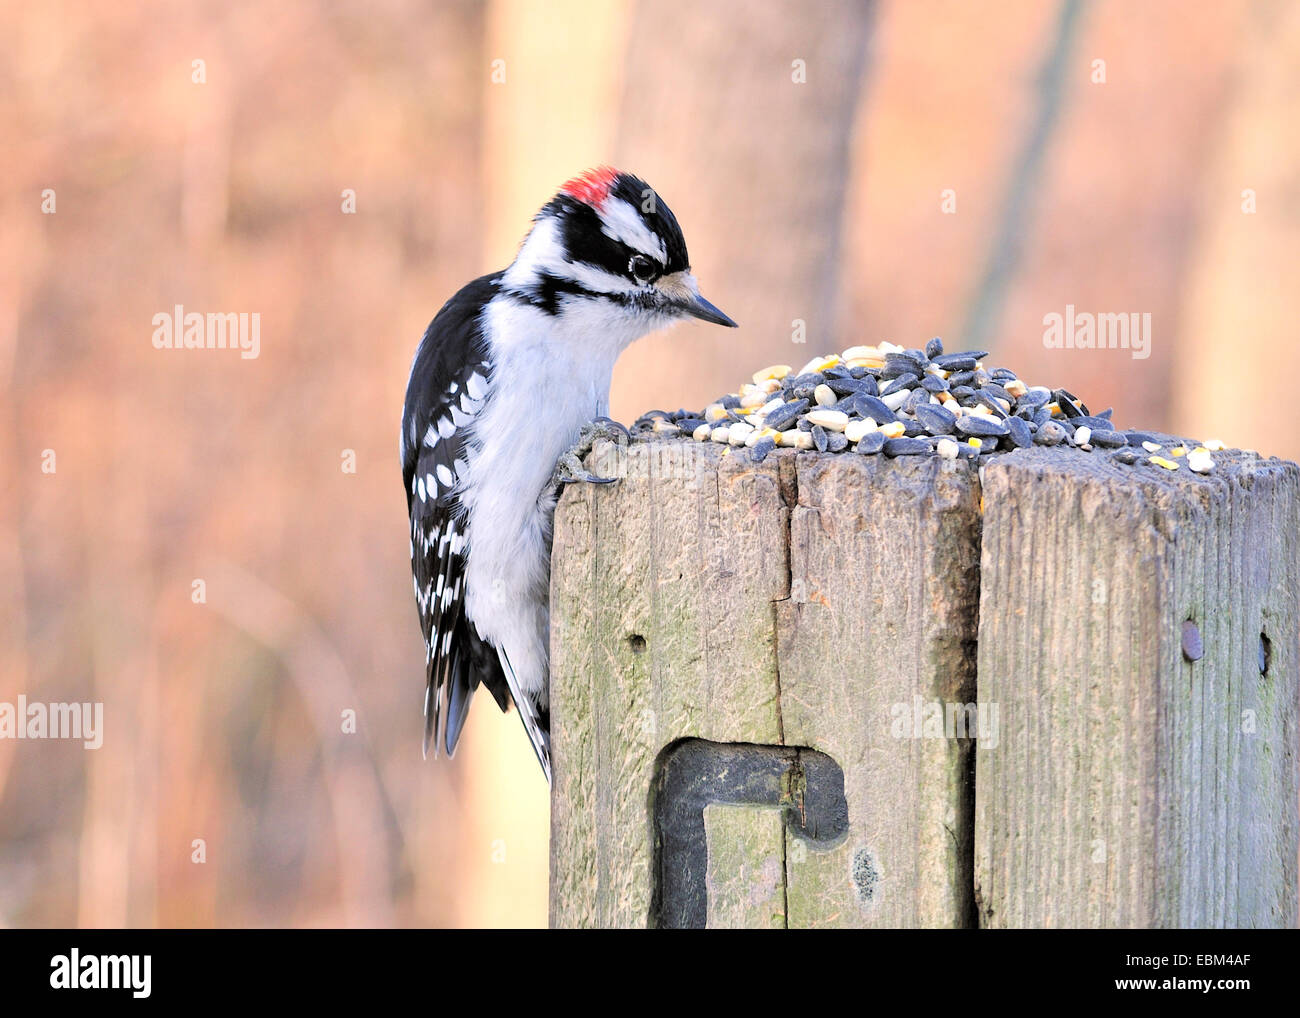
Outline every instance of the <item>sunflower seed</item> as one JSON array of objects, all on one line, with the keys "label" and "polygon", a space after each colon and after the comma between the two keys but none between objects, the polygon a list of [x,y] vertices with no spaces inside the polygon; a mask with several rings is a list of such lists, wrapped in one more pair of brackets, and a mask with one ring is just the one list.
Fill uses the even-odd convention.
[{"label": "sunflower seed", "polygon": [[886,456],[893,457],[924,454],[932,451],[933,447],[927,439],[901,437],[886,440],[884,444],[884,452]]},{"label": "sunflower seed", "polygon": [[856,448],[857,452],[864,454],[872,454],[879,453],[885,444],[886,439],[883,433],[878,430],[866,434],[857,443]]},{"label": "sunflower seed", "polygon": [[793,426],[798,418],[809,407],[809,401],[805,399],[799,399],[785,404],[768,414],[765,420],[765,425],[781,432]]},{"label": "sunflower seed", "polygon": [[947,435],[952,433],[957,419],[955,415],[941,406],[933,404],[921,404],[916,407],[915,413],[917,419],[928,432],[933,435]]},{"label": "sunflower seed", "polygon": [[1035,444],[1046,446],[1054,446],[1060,444],[1067,436],[1066,430],[1054,421],[1048,421],[1040,426],[1034,437]]},{"label": "sunflower seed", "polygon": [[957,418],[956,427],[958,431],[964,434],[974,436],[1003,436],[1008,434],[1008,426],[1006,422],[992,417],[976,414],[970,414]]},{"label": "sunflower seed", "polygon": [[750,457],[752,462],[760,464],[775,447],[775,442],[773,438],[769,437],[761,437],[750,449]]}]

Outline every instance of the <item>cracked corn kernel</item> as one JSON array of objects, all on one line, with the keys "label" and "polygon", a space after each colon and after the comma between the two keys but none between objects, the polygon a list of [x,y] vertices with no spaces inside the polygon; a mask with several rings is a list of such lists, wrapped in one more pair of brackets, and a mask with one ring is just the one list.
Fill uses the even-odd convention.
[{"label": "cracked corn kernel", "polygon": [[771,380],[780,380],[790,373],[792,369],[790,365],[772,365],[758,371],[753,374],[753,380],[756,385]]},{"label": "cracked corn kernel", "polygon": [[840,360],[839,355],[823,355],[809,361],[801,370],[799,374],[806,374],[822,372],[839,364]]}]

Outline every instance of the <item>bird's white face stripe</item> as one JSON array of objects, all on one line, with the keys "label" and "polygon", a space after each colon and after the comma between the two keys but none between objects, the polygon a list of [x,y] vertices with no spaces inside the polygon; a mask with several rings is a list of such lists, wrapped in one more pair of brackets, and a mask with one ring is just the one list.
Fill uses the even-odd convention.
[{"label": "bird's white face stripe", "polygon": [[664,241],[648,227],[638,211],[624,199],[611,196],[598,210],[602,223],[602,232],[616,240],[656,260],[662,265],[668,260]]},{"label": "bird's white face stripe", "polygon": [[546,274],[572,280],[588,290],[595,292],[632,292],[640,287],[626,277],[614,275],[589,264],[569,260],[559,235],[559,223],[555,218],[538,221],[528,236],[515,261],[503,276],[503,283],[508,287],[524,288],[535,283],[539,276]]}]

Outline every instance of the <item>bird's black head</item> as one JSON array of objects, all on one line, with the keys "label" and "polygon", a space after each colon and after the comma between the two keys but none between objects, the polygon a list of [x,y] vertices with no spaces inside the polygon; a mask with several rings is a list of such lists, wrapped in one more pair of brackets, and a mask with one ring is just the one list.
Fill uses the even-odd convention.
[{"label": "bird's black head", "polygon": [[602,166],[569,180],[538,213],[533,229],[506,278],[516,288],[530,287],[553,295],[552,304],[597,299],[613,302],[632,316],[644,321],[646,331],[686,315],[733,328],[736,323],[701,296],[691,270],[686,244],[677,219],[665,202],[641,178]]}]

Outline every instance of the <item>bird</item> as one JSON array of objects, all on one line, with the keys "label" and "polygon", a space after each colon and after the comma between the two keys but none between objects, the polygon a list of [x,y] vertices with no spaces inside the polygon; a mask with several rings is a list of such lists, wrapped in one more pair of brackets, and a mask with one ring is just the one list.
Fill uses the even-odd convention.
[{"label": "bird", "polygon": [[426,653],[423,752],[454,754],[477,687],[485,686],[503,712],[515,706],[548,784],[552,780],[549,701],[549,578],[553,514],[565,483],[614,481],[586,471],[581,458],[600,437],[627,442],[627,431],[608,418],[613,365],[627,345],[649,333],[688,317],[732,328],[736,323],[700,294],[680,226],[670,208],[640,177],[601,165],[569,180],[539,209],[510,266],[469,282],[445,303],[428,325],[413,357],[402,413],[401,458],[409,519],[413,585]]}]

